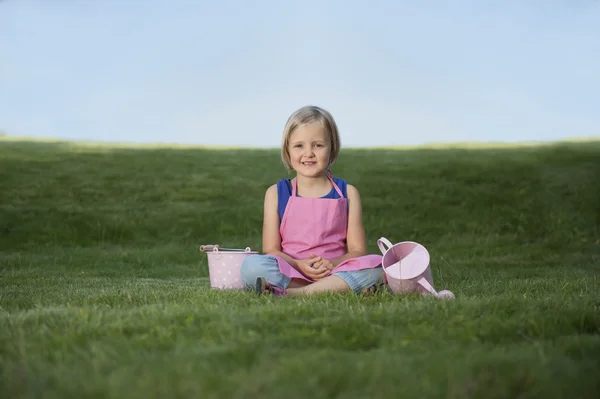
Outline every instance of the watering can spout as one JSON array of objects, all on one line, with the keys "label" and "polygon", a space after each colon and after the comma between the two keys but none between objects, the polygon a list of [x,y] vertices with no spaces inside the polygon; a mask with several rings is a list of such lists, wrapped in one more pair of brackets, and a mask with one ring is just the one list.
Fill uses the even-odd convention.
[{"label": "watering can spout", "polygon": [[454,299],[455,297],[455,296],[451,291],[447,290],[441,290],[443,291],[438,292],[437,297],[441,299]]}]

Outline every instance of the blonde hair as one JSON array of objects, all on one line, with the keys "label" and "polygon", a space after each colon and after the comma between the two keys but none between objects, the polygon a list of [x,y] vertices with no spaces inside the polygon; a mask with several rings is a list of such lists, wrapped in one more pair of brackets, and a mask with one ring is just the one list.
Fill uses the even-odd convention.
[{"label": "blonde hair", "polygon": [[282,161],[288,170],[293,170],[290,158],[289,147],[289,140],[292,133],[298,128],[302,126],[314,123],[320,123],[325,129],[328,135],[331,149],[329,158],[328,167],[334,164],[338,156],[341,144],[338,129],[334,119],[328,111],[316,106],[304,106],[291,114],[286,123],[283,133],[282,147],[281,154]]}]

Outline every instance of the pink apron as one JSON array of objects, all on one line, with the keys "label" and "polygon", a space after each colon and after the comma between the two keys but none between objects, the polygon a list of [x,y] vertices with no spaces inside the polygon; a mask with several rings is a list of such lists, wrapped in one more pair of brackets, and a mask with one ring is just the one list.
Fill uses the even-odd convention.
[{"label": "pink apron", "polygon": [[[342,192],[329,175],[328,177],[340,197],[337,199],[296,197],[297,189],[296,179],[292,179],[292,192],[285,209],[283,218],[280,224],[280,230],[282,251],[294,259],[306,259],[313,253],[331,261],[346,254],[346,237],[348,217],[347,199],[343,197]],[[381,265],[382,255],[366,255],[357,258],[349,259],[341,263],[331,271],[331,274],[340,271],[353,271],[376,267]],[[280,257],[276,256],[281,273],[288,277],[314,282],[315,281],[305,276]]]}]

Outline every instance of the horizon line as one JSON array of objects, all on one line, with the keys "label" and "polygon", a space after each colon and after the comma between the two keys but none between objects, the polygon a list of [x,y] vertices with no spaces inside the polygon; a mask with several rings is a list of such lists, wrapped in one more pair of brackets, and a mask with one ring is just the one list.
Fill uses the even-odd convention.
[{"label": "horizon line", "polygon": [[[50,143],[67,144],[84,147],[127,148],[137,149],[156,148],[187,149],[191,148],[221,150],[279,150],[279,146],[258,147],[248,146],[189,144],[169,142],[150,142],[116,141],[90,140],[43,137],[9,135],[9,134],[0,135],[0,141]],[[431,142],[419,144],[364,146],[341,147],[341,149],[356,150],[414,149],[423,148],[495,148],[526,147],[545,146],[563,143],[573,143],[600,142],[600,135],[596,136],[589,136],[575,137],[553,140],[496,141],[468,141],[446,142]]]}]

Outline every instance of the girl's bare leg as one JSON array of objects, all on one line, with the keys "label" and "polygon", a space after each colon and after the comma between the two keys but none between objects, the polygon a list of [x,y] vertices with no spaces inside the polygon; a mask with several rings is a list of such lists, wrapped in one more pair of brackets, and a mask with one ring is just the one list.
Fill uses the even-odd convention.
[{"label": "girl's bare leg", "polygon": [[303,286],[292,286],[291,282],[287,289],[286,288],[287,295],[294,296],[298,296],[309,295],[324,292],[341,292],[350,291],[350,286],[340,277],[333,275],[324,278],[313,283]]},{"label": "girl's bare leg", "polygon": [[288,287],[286,290],[297,288],[299,288],[307,286],[307,285],[311,283],[305,280],[297,279],[293,278],[288,285]]}]

